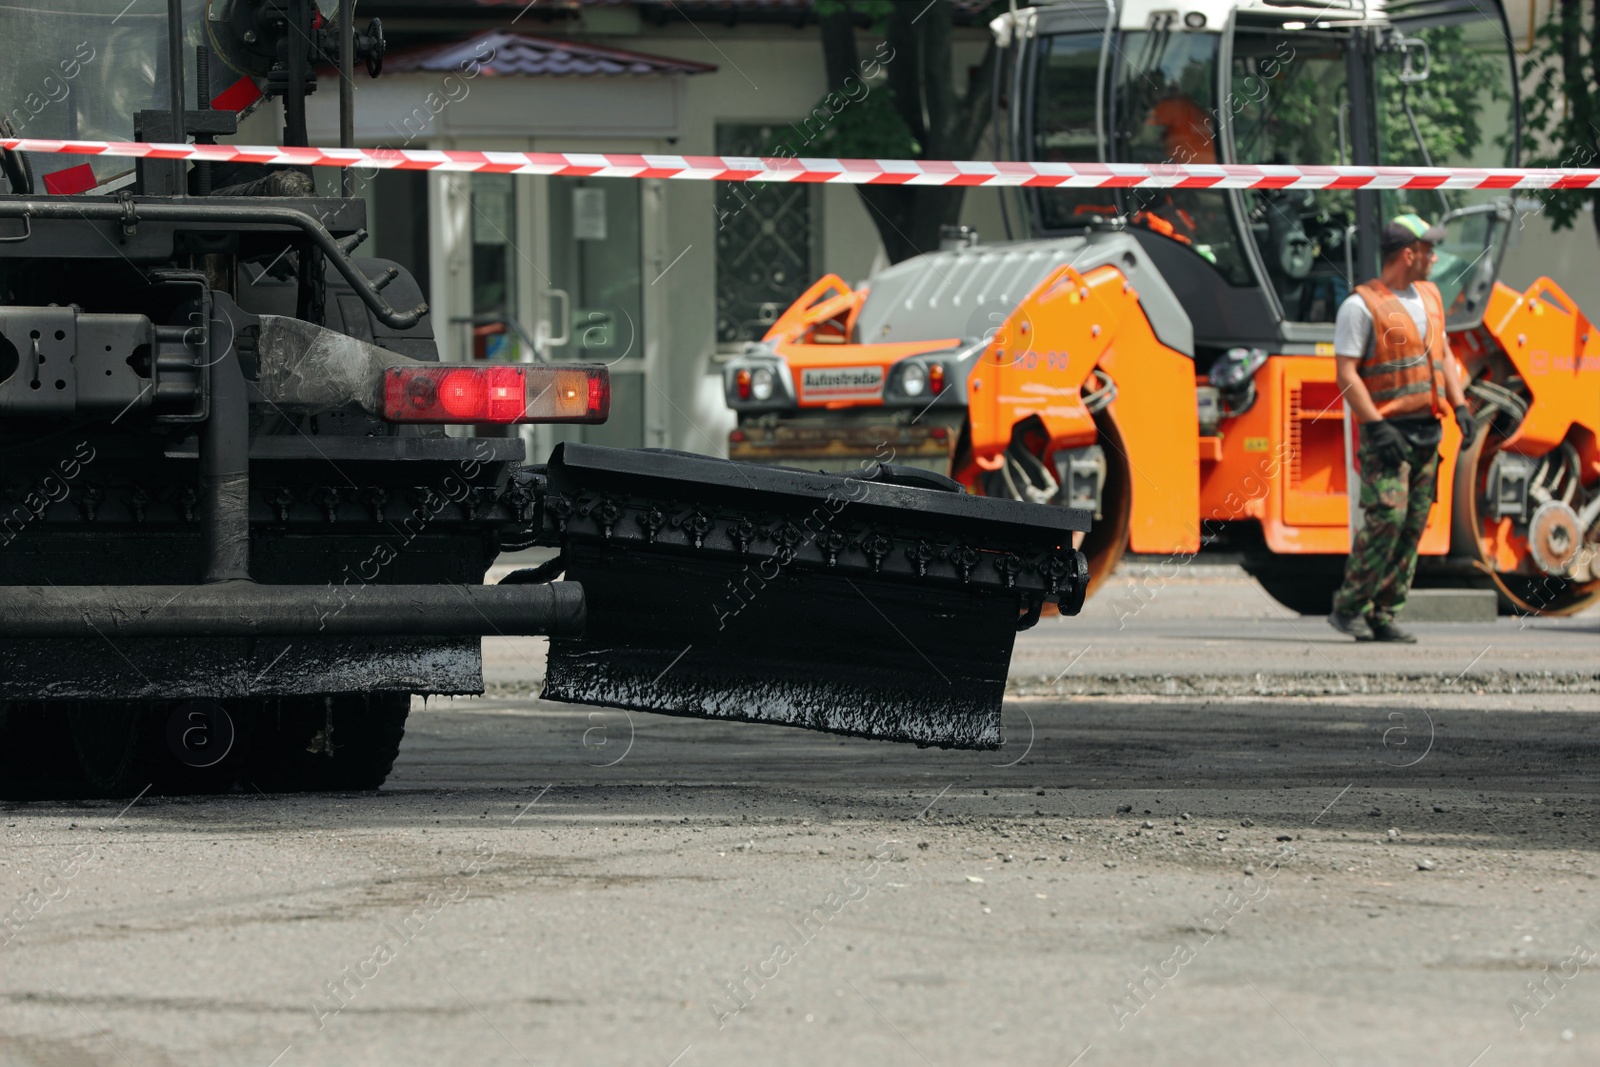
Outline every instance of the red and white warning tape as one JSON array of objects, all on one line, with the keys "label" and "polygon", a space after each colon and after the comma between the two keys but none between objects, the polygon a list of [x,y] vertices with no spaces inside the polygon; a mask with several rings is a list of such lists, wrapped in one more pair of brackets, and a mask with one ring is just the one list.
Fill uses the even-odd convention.
[{"label": "red and white warning tape", "polygon": [[1124,187],[1314,189],[1580,189],[1600,187],[1600,169],[1514,169],[1186,164],[1123,164],[933,161],[578,153],[414,150],[111,142],[0,138],[0,147],[32,153],[62,153],[97,156],[472,173],[496,173],[731,181],[796,182],[874,185],[993,186],[1084,188]]}]

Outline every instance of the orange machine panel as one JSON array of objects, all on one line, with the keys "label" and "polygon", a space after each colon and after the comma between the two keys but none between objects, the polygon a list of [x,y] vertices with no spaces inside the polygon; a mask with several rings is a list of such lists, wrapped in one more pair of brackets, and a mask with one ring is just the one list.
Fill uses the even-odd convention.
[{"label": "orange machine panel", "polygon": [[[1336,381],[1336,365],[1332,356],[1273,356],[1256,376],[1259,399],[1250,411],[1221,425],[1220,461],[1205,466],[1202,490],[1202,521],[1259,520],[1267,546],[1277,554],[1341,554],[1349,552],[1348,511],[1344,438],[1346,413]],[[1454,463],[1461,439],[1452,419],[1446,418],[1435,501],[1419,549],[1423,555],[1443,555],[1448,552]]]},{"label": "orange machine panel", "polygon": [[1537,457],[1564,442],[1576,427],[1574,442],[1587,469],[1585,480],[1600,474],[1600,451],[1595,444],[1600,433],[1600,341],[1592,325],[1563,290],[1548,278],[1539,278],[1521,295],[1501,283],[1494,287],[1484,321],[1516,367],[1533,398],[1527,415],[1504,447]]},{"label": "orange machine panel", "polygon": [[1245,413],[1223,423],[1218,436],[1202,438],[1206,459],[1201,468],[1200,515],[1202,525],[1209,531],[1219,523],[1248,519],[1265,520],[1268,513],[1277,514],[1278,476],[1284,454],[1275,432],[1271,401],[1277,391],[1268,384],[1274,368],[1272,360],[1256,376],[1258,401]]},{"label": "orange machine panel", "polygon": [[1333,360],[1319,359],[1283,362],[1279,387],[1282,391],[1282,439],[1287,447],[1282,482],[1282,521],[1289,526],[1347,526],[1349,509],[1346,489],[1345,414],[1342,395],[1334,378]]},{"label": "orange machine panel", "polygon": [[1082,386],[1104,353],[1110,336],[1114,311],[1096,300],[1084,277],[1065,265],[1054,272],[1022,301],[997,331],[969,380],[969,410],[972,452],[981,467],[998,466],[998,455],[1010,444],[1014,425],[1037,414],[1051,436],[1049,451],[1092,443],[1096,435],[1093,419],[1081,401]]},{"label": "orange machine panel", "polygon": [[837,275],[829,273],[809,287],[772,325],[764,337],[768,341],[795,341],[806,340],[818,343],[844,343],[848,340],[861,305],[865,299],[868,289],[854,290]]},{"label": "orange machine panel", "polygon": [[[1118,396],[1106,411],[1118,428],[1129,466],[1132,495],[1129,549],[1141,553],[1194,553],[1200,548],[1199,505],[1200,464],[1193,359],[1158,342],[1142,315],[1130,315],[1100,363],[1117,384]],[[1102,438],[1112,461],[1116,459],[1114,443]]]},{"label": "orange machine panel", "polygon": [[[1017,307],[972,375],[970,408],[972,452],[981,467],[997,462],[1018,422],[1037,414],[1051,436],[1051,451],[1101,441],[1111,463],[1125,462],[1131,491],[1130,548],[1137,553],[1195,552],[1199,546],[1198,504],[1199,450],[1195,432],[1196,404],[1193,360],[1160,343],[1139,306],[1138,294],[1117,269],[1104,265],[1083,275],[1069,266],[1058,269]],[[1096,367],[1110,376],[1118,392],[1105,414],[1116,425],[1121,444],[1100,435],[1081,398],[1084,384]]]}]

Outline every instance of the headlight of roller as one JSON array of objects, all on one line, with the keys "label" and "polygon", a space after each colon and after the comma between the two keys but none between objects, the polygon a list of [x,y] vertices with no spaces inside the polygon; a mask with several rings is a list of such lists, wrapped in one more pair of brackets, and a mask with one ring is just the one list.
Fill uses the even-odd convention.
[{"label": "headlight of roller", "polygon": [[908,363],[902,368],[900,380],[901,388],[905,395],[912,397],[920,396],[925,392],[927,385],[927,370],[921,363]]}]

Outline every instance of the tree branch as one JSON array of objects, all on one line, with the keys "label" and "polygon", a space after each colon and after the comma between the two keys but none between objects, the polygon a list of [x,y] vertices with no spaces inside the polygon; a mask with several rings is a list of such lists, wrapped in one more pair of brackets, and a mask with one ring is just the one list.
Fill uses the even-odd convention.
[{"label": "tree branch", "polygon": [[1568,114],[1577,129],[1584,132],[1586,140],[1593,142],[1588,132],[1593,129],[1589,119],[1589,98],[1584,79],[1582,9],[1581,0],[1560,0],[1561,15],[1563,92],[1568,106]]},{"label": "tree branch", "polygon": [[[995,66],[998,62],[998,49],[991,39],[975,80],[970,86],[962,106],[958,158],[973,159],[979,140],[992,119],[992,97]],[[999,155],[997,142],[995,156]]]},{"label": "tree branch", "polygon": [[853,76],[859,78],[859,62],[852,11],[845,5],[841,4],[830,9],[818,19],[825,62],[825,73],[828,91],[837,91],[843,87],[846,79]]},{"label": "tree branch", "polygon": [[928,130],[923,117],[920,68],[921,59],[917,28],[911,21],[915,11],[915,4],[897,3],[887,20],[886,39],[894,57],[886,64],[888,83],[895,106],[913,136],[923,148],[925,156],[928,143]]},{"label": "tree branch", "polygon": [[922,38],[923,81],[928,118],[928,135],[924,154],[926,158],[948,159],[959,158],[960,123],[953,82],[951,38],[954,11],[948,0],[938,0],[926,6],[919,21]]}]

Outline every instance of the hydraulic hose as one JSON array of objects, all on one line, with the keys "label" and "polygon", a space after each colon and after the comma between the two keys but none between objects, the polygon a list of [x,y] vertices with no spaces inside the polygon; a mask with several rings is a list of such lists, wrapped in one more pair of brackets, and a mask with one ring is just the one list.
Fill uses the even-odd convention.
[{"label": "hydraulic hose", "polygon": [[[396,329],[408,329],[418,323],[429,307],[424,303],[403,311],[393,308],[341,248],[339,243],[316,218],[298,208],[261,204],[174,202],[154,202],[143,200],[132,202],[132,210],[140,222],[206,222],[287,226],[300,230],[329,260],[382,323]],[[0,201],[0,218],[24,218],[54,220],[83,220],[122,223],[126,215],[123,201],[95,203],[81,197],[67,200],[26,200]]]}]

